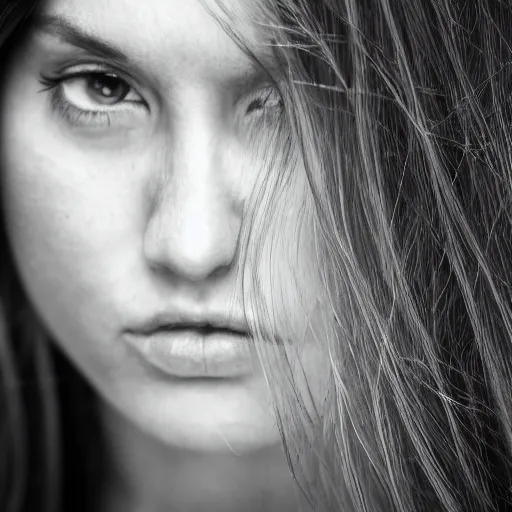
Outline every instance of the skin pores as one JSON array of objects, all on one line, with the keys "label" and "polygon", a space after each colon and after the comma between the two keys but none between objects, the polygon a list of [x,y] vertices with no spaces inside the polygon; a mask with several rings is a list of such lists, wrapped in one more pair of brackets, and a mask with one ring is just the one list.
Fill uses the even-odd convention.
[{"label": "skin pores", "polygon": [[[105,401],[152,438],[168,446],[218,452],[260,450],[280,442],[262,369],[256,363],[254,374],[240,379],[173,379],[153,376],[127,349],[120,336],[124,329],[159,310],[216,304],[241,308],[241,291],[235,289],[236,253],[245,205],[263,165],[249,145],[247,133],[260,138],[260,145],[270,144],[274,104],[264,106],[271,88],[263,75],[198,2],[176,0],[133,2],[126,0],[89,0],[86,10],[80,0],[57,0],[44,4],[42,11],[120,49],[124,55],[100,56],[91,48],[78,48],[52,27],[32,33],[12,57],[2,95],[2,187],[4,218],[18,271],[34,306],[53,337]],[[308,280],[313,260],[310,241],[305,230],[301,269],[286,265],[286,248],[296,243],[297,232],[292,229],[303,209],[305,189],[297,187],[284,197],[288,219],[277,231],[273,259],[283,262],[280,282],[270,283],[294,305],[288,322],[306,330],[307,313],[315,309],[317,284]],[[310,342],[301,352],[312,387],[326,374],[317,345]],[[257,2],[232,2],[249,14]],[[253,48],[266,59],[264,46]],[[51,89],[46,81],[59,80]],[[301,292],[306,304],[294,297]],[[215,10],[214,1],[204,3]]]}]

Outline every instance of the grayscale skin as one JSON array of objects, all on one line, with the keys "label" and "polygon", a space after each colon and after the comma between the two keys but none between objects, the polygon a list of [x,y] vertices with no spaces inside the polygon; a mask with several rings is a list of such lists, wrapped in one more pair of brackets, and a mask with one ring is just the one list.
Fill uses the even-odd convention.
[{"label": "grayscale skin", "polygon": [[[252,100],[268,95],[268,85],[263,74],[196,0],[87,0],[56,0],[42,3],[41,12],[55,22],[31,34],[14,56],[5,77],[2,99],[2,188],[6,227],[17,267],[35,308],[55,340],[99,394],[106,433],[110,436],[114,474],[106,510],[296,510],[296,495],[282,449],[263,369],[255,361],[254,371],[237,378],[176,378],[155,373],[130,351],[122,335],[161,312],[175,314],[214,312],[241,314],[241,290],[235,289],[236,251],[245,204],[263,164],[249,150],[247,135],[260,112],[246,113]],[[305,184],[298,179],[288,193],[288,218],[276,229],[278,242],[272,250],[278,264],[282,259],[281,283],[273,281],[266,291],[269,302],[273,288],[284,291],[292,324],[304,334],[315,321],[319,285],[309,275],[314,262],[311,231],[306,227],[301,233],[304,248],[296,266],[287,265],[287,249],[297,236],[293,229],[306,196]],[[120,49],[127,59],[98,57],[90,49],[78,48],[65,38],[62,22]],[[327,364],[313,341],[301,350],[309,385],[319,389]],[[109,103],[105,90],[86,81],[85,73],[117,73],[119,87],[129,87],[122,101]],[[250,15],[259,3],[252,0],[231,0],[225,4]],[[269,59],[257,33],[250,35],[256,54]],[[62,79],[52,92],[40,80],[50,77]],[[266,130],[255,132],[265,145]],[[201,2],[215,11],[216,1]]]}]

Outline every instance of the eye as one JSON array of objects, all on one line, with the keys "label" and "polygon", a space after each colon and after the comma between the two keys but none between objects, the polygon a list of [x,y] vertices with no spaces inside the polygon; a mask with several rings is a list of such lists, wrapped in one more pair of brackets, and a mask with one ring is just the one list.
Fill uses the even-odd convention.
[{"label": "eye", "polygon": [[252,100],[248,106],[246,113],[249,114],[256,111],[273,109],[277,108],[281,108],[283,104],[282,99],[280,95],[276,89],[272,88],[265,90],[259,97]]},{"label": "eye", "polygon": [[92,69],[84,67],[65,73],[57,77],[40,76],[39,82],[45,86],[40,93],[48,93],[52,110],[73,127],[82,128],[98,129],[135,126],[139,126],[141,117],[149,112],[149,107],[147,103],[130,83],[115,72],[108,69]]},{"label": "eye", "polygon": [[113,106],[123,102],[141,103],[142,99],[134,89],[124,80],[114,73],[96,72],[88,72],[81,74],[65,78],[61,81],[62,93],[66,100],[76,107],[83,110],[92,111],[97,109],[97,107],[104,107]]}]

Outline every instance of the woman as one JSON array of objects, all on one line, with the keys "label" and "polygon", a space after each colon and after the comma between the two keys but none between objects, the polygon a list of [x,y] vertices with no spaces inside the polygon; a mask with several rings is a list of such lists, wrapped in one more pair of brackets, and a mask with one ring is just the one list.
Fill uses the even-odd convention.
[{"label": "woman", "polygon": [[3,83],[1,99],[2,277],[1,395],[2,413],[2,510],[133,510],[496,511],[510,504],[512,443],[511,372],[511,193],[508,85],[512,11],[505,2],[412,0],[161,1],[100,0],[55,0],[44,2],[7,1],[1,4]]}]

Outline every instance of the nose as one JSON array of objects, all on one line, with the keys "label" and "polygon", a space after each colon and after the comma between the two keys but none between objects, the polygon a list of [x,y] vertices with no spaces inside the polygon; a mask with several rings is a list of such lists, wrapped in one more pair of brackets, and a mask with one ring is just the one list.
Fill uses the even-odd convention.
[{"label": "nose", "polygon": [[[236,254],[241,220],[240,209],[240,193],[235,184],[226,177],[233,176],[232,169],[228,170],[223,163],[223,154],[226,150],[228,134],[219,129],[218,123],[213,123],[202,117],[190,116],[175,129],[167,160],[168,168],[159,170],[158,189],[152,191],[152,209],[144,236],[144,251],[146,260],[152,269],[173,274],[176,279],[196,282],[227,273],[233,264]],[[236,165],[231,157],[229,165]]]}]

